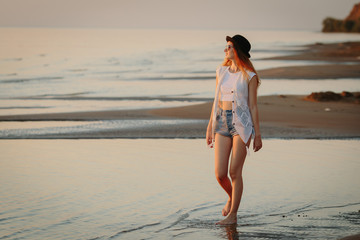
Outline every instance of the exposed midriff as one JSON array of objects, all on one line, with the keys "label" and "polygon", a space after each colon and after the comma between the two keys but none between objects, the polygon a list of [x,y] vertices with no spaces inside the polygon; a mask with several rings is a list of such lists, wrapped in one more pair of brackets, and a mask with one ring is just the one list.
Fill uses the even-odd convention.
[{"label": "exposed midriff", "polygon": [[224,110],[232,110],[232,102],[230,101],[219,101],[219,107]]}]

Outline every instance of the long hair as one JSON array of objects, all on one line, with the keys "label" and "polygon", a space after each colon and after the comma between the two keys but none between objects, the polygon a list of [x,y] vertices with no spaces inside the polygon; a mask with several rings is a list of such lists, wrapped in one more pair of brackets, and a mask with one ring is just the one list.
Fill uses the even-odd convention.
[{"label": "long hair", "polygon": [[[243,74],[244,74],[245,78],[249,78],[247,71],[251,71],[256,73],[257,78],[258,86],[259,87],[261,83],[259,76],[253,65],[251,61],[243,52],[236,49],[234,44],[235,65],[236,63],[237,67],[239,67]],[[222,64],[222,66],[231,66],[232,62],[231,60],[225,58]]]}]

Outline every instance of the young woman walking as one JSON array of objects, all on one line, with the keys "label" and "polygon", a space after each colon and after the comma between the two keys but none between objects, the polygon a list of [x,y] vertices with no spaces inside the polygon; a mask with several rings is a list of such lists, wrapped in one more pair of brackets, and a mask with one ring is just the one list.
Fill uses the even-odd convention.
[{"label": "young woman walking", "polygon": [[[261,149],[262,143],[259,124],[259,120],[257,102],[257,89],[260,83],[257,73],[250,60],[250,52],[251,45],[247,39],[239,34],[232,37],[226,36],[227,44],[225,50],[225,58],[223,63],[216,71],[216,92],[209,123],[207,128],[206,141],[209,146],[215,148],[215,174],[218,181],[229,197],[229,199],[222,211],[222,215],[227,217],[216,224],[228,225],[237,223],[237,213],[241,199],[243,190],[242,169],[248,152],[252,134],[254,138],[253,148],[255,152]],[[228,176],[228,170],[231,179],[231,181]],[[231,159],[229,168],[229,157]]]}]

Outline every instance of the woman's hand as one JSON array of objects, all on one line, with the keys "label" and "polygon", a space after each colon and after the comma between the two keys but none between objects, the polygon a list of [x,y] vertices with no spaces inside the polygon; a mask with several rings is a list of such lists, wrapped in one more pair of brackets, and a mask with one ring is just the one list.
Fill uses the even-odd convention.
[{"label": "woman's hand", "polygon": [[213,143],[212,132],[211,127],[209,128],[208,126],[206,134],[206,142],[208,147],[213,148]]},{"label": "woman's hand", "polygon": [[254,139],[253,148],[254,152],[256,152],[262,148],[262,144],[261,135],[257,135],[257,136],[255,135]]}]

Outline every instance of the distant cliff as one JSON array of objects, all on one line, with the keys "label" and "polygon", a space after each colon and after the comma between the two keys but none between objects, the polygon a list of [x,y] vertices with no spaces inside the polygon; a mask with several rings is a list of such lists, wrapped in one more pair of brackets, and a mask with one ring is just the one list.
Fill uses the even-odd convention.
[{"label": "distant cliff", "polygon": [[329,17],[323,20],[323,27],[322,31],[325,32],[360,32],[360,2],[359,4],[355,4],[351,12],[350,13],[344,20],[340,20]]}]

